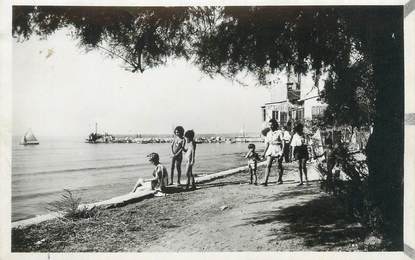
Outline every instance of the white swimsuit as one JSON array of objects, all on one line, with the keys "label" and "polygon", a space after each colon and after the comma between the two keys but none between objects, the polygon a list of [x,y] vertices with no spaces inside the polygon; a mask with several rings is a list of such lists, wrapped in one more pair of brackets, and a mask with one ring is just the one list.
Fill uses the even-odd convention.
[{"label": "white swimsuit", "polygon": [[269,143],[268,149],[267,150],[265,154],[265,156],[269,156],[274,157],[282,156],[283,150],[282,152],[282,147],[283,135],[282,131],[278,130],[274,131],[270,130],[267,135],[266,138],[266,142]]}]

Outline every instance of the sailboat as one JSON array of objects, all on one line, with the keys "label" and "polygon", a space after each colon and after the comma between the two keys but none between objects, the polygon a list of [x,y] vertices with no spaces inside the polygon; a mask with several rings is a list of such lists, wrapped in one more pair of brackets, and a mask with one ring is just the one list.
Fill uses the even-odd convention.
[{"label": "sailboat", "polygon": [[39,142],[36,138],[31,130],[32,129],[29,129],[22,138],[20,144],[23,145],[38,145],[39,143]]},{"label": "sailboat", "polygon": [[247,142],[245,128],[245,126],[243,125],[240,131],[241,137],[241,141],[243,142]]}]

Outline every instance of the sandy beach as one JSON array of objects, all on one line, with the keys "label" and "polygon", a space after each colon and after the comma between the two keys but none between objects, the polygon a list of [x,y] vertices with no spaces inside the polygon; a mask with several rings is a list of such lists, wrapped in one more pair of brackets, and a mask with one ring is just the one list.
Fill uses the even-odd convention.
[{"label": "sandy beach", "polygon": [[[343,208],[338,201],[320,190],[319,181],[313,181],[307,186],[297,187],[297,177],[296,164],[286,164],[284,185],[277,185],[275,172],[268,187],[258,186],[248,184],[249,178],[247,171],[199,185],[196,191],[181,192],[162,197],[156,197],[122,207],[99,211],[93,218],[71,221],[57,219],[21,229],[14,229],[12,233],[13,245],[12,252],[34,251],[43,252],[144,252],[233,251],[354,251],[368,250],[363,237],[363,229],[359,223],[347,218]],[[261,176],[264,169],[259,170]]]}]

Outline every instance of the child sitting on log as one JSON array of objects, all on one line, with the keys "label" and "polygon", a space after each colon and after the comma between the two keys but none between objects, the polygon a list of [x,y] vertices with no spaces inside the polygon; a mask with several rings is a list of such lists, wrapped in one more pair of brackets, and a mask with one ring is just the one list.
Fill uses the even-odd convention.
[{"label": "child sitting on log", "polygon": [[[163,192],[165,192],[168,181],[168,173],[166,167],[161,164],[159,159],[159,155],[156,153],[150,153],[147,157],[152,164],[156,166],[155,167],[152,174],[153,178],[149,180],[151,183],[151,189],[153,190],[157,190]],[[140,178],[135,185],[132,191],[133,193],[140,186],[142,185],[142,179]]]}]

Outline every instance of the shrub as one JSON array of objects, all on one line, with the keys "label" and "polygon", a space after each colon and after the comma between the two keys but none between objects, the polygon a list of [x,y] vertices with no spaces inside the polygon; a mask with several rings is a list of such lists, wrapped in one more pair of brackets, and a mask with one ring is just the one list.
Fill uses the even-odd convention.
[{"label": "shrub", "polygon": [[47,209],[50,211],[62,214],[64,218],[73,219],[89,218],[94,216],[97,212],[97,208],[89,209],[85,207],[80,207],[81,203],[81,198],[75,196],[69,189],[65,189],[59,200],[49,203]]},{"label": "shrub", "polygon": [[[374,206],[370,197],[368,183],[368,169],[366,160],[358,159],[356,158],[356,154],[350,153],[346,147],[341,144],[336,150],[336,157],[339,158],[341,167],[343,171],[347,176],[347,180],[342,181],[338,180],[328,184],[326,179],[322,181],[322,187],[326,188],[331,185],[333,186],[334,194],[346,208],[348,215],[359,221],[367,230],[369,234],[379,234],[380,227],[382,222],[382,216],[377,208]],[[321,164],[317,168],[323,177],[327,175],[327,168]]]}]

